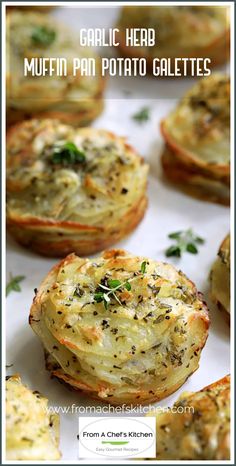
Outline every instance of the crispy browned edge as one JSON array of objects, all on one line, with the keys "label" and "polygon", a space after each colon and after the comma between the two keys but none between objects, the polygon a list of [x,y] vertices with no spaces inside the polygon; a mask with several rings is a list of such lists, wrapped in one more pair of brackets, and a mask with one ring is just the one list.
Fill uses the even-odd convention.
[{"label": "crispy browned edge", "polygon": [[[89,396],[91,398],[98,401],[110,404],[115,406],[119,406],[122,404],[132,405],[134,406],[145,405],[159,401],[166,398],[178,390],[198,368],[198,367],[188,375],[185,379],[174,385],[169,390],[163,391],[161,395],[155,396],[150,397],[147,391],[141,390],[137,391],[133,396],[131,401],[131,396],[123,396],[118,399],[116,396],[102,397],[97,395],[93,388],[80,382],[75,382],[73,378],[68,375],[64,374],[60,370],[52,369],[51,365],[47,361],[47,357],[45,357],[45,365],[46,369],[50,371],[52,378],[57,378],[60,382],[64,382],[67,387],[73,390]],[[104,387],[101,383],[98,387],[98,389],[101,393],[103,388],[105,390],[109,387],[109,383],[104,383]]]},{"label": "crispy browned edge", "polygon": [[230,384],[230,374],[227,374],[227,375],[220,379],[206,386],[202,389],[201,388],[200,392],[206,391],[205,390],[217,388],[218,386],[222,386]]},{"label": "crispy browned edge", "polygon": [[[206,47],[202,48],[197,48],[193,50],[191,54],[186,54],[182,57],[178,55],[178,58],[193,58],[197,57],[202,58],[206,58],[206,57],[211,59],[211,67],[214,67],[222,65],[228,61],[230,54],[230,29],[228,28],[220,37],[216,38],[214,42]],[[153,58],[144,55],[143,52],[136,47],[127,47],[125,41],[125,35],[121,30],[117,35],[119,43],[118,49],[120,50],[122,56],[126,57],[135,58],[146,58],[147,68],[147,72],[152,75],[153,73]],[[180,62],[178,65],[182,73],[184,70],[184,65]],[[172,77],[165,76],[164,78],[167,78],[171,79]],[[176,57],[164,57],[173,59]],[[188,75],[190,75],[190,69],[188,69]],[[158,50],[156,56],[158,59]]]},{"label": "crispy browned edge", "polygon": [[[210,296],[212,300],[217,306],[223,317],[226,323],[230,326],[230,312],[228,312],[224,306],[217,300],[216,300],[212,294],[211,290],[210,292]],[[228,241],[230,234],[228,234],[223,240],[220,245],[219,250],[219,251],[223,248],[224,248],[225,243]],[[211,275],[212,271],[210,271],[209,279],[211,282]]]},{"label": "crispy browned edge", "polygon": [[93,97],[91,97],[91,101],[93,101],[93,108],[86,110],[81,110],[69,112],[70,111],[59,111],[51,109],[52,110],[38,111],[35,112],[30,110],[20,109],[9,106],[6,110],[6,121],[8,130],[12,126],[18,123],[22,123],[23,120],[35,118],[33,119],[54,119],[58,120],[62,123],[71,125],[74,127],[84,127],[88,125],[101,114],[104,108],[103,95],[105,89],[106,83],[106,77],[101,77],[100,80],[98,93]]},{"label": "crispy browned edge", "polygon": [[[139,200],[136,205],[132,207],[122,220],[122,224],[118,221],[116,229],[114,227],[112,230],[107,232],[107,237],[101,240],[92,238],[89,240],[77,240],[63,239],[59,241],[40,241],[40,231],[34,239],[23,238],[22,236],[23,229],[27,230],[27,225],[32,230],[31,226],[36,225],[42,227],[46,225],[59,228],[64,226],[68,229],[73,229],[78,232],[81,230],[89,232],[90,230],[98,232],[97,234],[105,232],[105,229],[100,227],[95,229],[92,227],[71,222],[46,222],[42,219],[27,219],[28,223],[19,217],[13,221],[12,220],[7,222],[8,230],[12,235],[20,244],[29,248],[38,253],[48,257],[62,257],[67,254],[74,252],[81,256],[87,256],[103,250],[111,246],[132,232],[141,221],[145,213],[147,205],[147,200],[146,196],[142,196]],[[124,225],[124,220],[126,220],[125,227],[121,228],[121,225]],[[18,234],[18,229],[20,229],[20,234]],[[62,234],[66,237],[66,232]]]},{"label": "crispy browned edge", "polygon": [[[76,222],[68,221],[56,221],[52,219],[47,219],[32,217],[22,218],[19,216],[11,219],[7,218],[7,224],[8,230],[19,243],[30,248],[40,254],[50,257],[62,257],[72,252],[82,256],[86,256],[103,250],[111,246],[126,236],[134,230],[144,217],[148,202],[145,188],[136,204],[132,206],[122,219],[122,223],[118,218],[117,224],[112,226],[109,230],[104,227],[95,227],[88,225],[83,225]],[[96,237],[86,240],[72,240],[64,238],[55,242],[42,240],[40,238],[40,232],[37,232],[37,228],[42,228],[45,227],[60,228],[80,233],[80,231],[91,233]],[[7,139],[14,136],[21,124],[21,122],[10,128],[7,135]],[[136,155],[144,164],[144,159],[137,154],[134,148],[127,143],[124,143],[125,147]],[[27,238],[27,233],[33,232],[34,227],[36,233],[33,238]],[[111,132],[106,132],[115,140],[117,135]],[[23,235],[24,229],[26,234],[24,239]],[[66,237],[66,231],[62,234]]]},{"label": "crispy browned edge", "polygon": [[54,119],[58,120],[62,123],[70,125],[74,127],[84,127],[88,125],[101,114],[104,108],[104,104],[102,100],[95,99],[94,102],[94,106],[93,110],[86,111],[86,110],[75,112],[57,111],[49,110],[51,111],[36,112],[18,109],[11,107],[7,107],[7,127],[10,127],[14,125],[19,122],[21,123],[23,120],[36,119]]},{"label": "crispy browned edge", "polygon": [[[207,179],[210,176],[206,174],[205,175],[203,169],[198,171],[196,167],[194,169],[190,164],[186,166],[183,161],[179,161],[175,156],[176,155],[169,147],[165,147],[165,148],[161,156],[161,160],[163,171],[167,179],[177,187],[187,194],[204,201],[212,202],[227,206],[231,205],[230,204],[230,196],[225,197],[219,196],[210,192],[211,191],[207,192],[206,188],[202,189],[201,186],[197,186],[191,183],[191,178],[198,175]],[[227,186],[229,184],[221,180],[218,176],[211,179],[221,182]],[[171,153],[173,156],[173,164],[169,160],[169,156]]]},{"label": "crispy browned edge", "polygon": [[[51,376],[54,377],[67,384],[74,390],[81,392],[88,395],[92,398],[113,405],[119,405],[124,404],[143,405],[155,402],[167,397],[173,393],[184,384],[187,379],[196,371],[198,367],[189,374],[188,375],[185,380],[182,380],[178,383],[172,386],[169,390],[163,391],[162,395],[154,395],[150,396],[150,394],[144,390],[138,390],[131,402],[129,395],[123,396],[118,400],[116,396],[102,397],[97,395],[97,391],[101,392],[112,386],[106,382],[99,382],[96,393],[93,387],[79,381],[75,381],[71,376],[64,374],[56,368],[52,367],[51,363],[47,361],[47,351],[45,355],[46,368],[51,372]],[[68,263],[74,261],[75,254],[71,254],[52,267],[52,268],[42,282],[33,300],[30,310],[29,323],[34,331],[34,322],[40,321],[41,315],[41,299],[49,283],[53,282],[53,278],[57,275],[58,270],[62,267],[64,263]],[[203,301],[203,306],[206,311],[206,315],[202,315],[201,319],[204,323],[206,332],[209,329],[210,322],[207,305],[205,301]],[[124,250],[115,250],[106,251],[106,256],[109,255],[109,257],[116,256],[118,252],[124,254]],[[207,338],[206,338],[198,348],[202,350],[204,348]],[[194,283],[190,280],[189,281],[195,289]],[[197,294],[201,297],[201,293]],[[136,396],[138,395],[138,402]]]},{"label": "crispy browned edge", "polygon": [[230,168],[229,164],[209,164],[202,159],[195,157],[193,153],[177,143],[171,136],[168,132],[165,126],[165,120],[162,120],[160,127],[162,135],[165,141],[167,146],[180,161],[182,161],[185,166],[193,167],[201,169],[206,170],[206,173],[213,174],[211,175],[221,178],[227,177],[226,178],[230,176]]}]

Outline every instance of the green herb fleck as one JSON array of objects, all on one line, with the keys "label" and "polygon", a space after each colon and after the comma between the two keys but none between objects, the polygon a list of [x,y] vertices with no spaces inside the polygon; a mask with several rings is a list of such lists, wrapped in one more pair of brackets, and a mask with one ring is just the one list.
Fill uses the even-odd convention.
[{"label": "green herb fleck", "polygon": [[128,282],[127,281],[124,285],[124,286],[129,292],[131,289],[131,284]]},{"label": "green herb fleck", "polygon": [[61,164],[65,166],[80,163],[84,163],[86,159],[85,155],[83,151],[79,150],[73,142],[67,142],[62,146],[55,146],[54,149],[53,154],[51,158],[51,163],[56,164]]},{"label": "green herb fleck", "polygon": [[170,239],[179,239],[182,233],[182,231],[177,231],[179,232],[170,233],[168,236]]},{"label": "green herb fleck", "polygon": [[20,287],[19,283],[25,279],[25,276],[21,276],[21,275],[13,277],[11,273],[10,276],[10,280],[7,284],[6,289],[6,296],[8,296],[12,290],[13,291],[19,292],[21,291],[21,287]]},{"label": "green herb fleck", "polygon": [[204,239],[197,235],[193,233],[192,229],[189,229],[185,231],[180,231],[171,233],[167,236],[171,239],[175,239],[176,243],[175,245],[171,245],[165,252],[166,256],[168,257],[172,256],[179,257],[185,252],[188,252],[192,254],[197,254],[198,250],[197,245],[203,244],[205,242]]},{"label": "green herb fleck", "polygon": [[31,38],[32,41],[34,45],[41,46],[48,46],[52,44],[55,40],[56,36],[56,32],[55,31],[44,26],[37,26],[39,27],[35,27],[32,33]]},{"label": "green herb fleck", "polygon": [[98,303],[102,302],[103,300],[103,298],[104,292],[100,291],[102,292],[96,292],[94,295],[94,300]]},{"label": "green herb fleck", "polygon": [[193,254],[197,254],[198,252],[198,250],[194,243],[188,243],[186,249],[187,251]]},{"label": "green herb fleck", "polygon": [[143,108],[132,116],[132,119],[141,124],[148,121],[150,118],[150,111],[149,107],[143,107]]},{"label": "green herb fleck", "polygon": [[178,246],[172,245],[174,246],[170,246],[166,251],[166,256],[168,257],[172,256],[181,257],[181,250],[179,246]]},{"label": "green herb fleck", "polygon": [[81,288],[79,287],[81,286],[77,285],[74,291],[74,292],[73,296],[75,297],[79,297],[79,298],[83,296],[84,292],[85,291]]},{"label": "green herb fleck", "polygon": [[122,283],[118,280],[114,280],[116,279],[112,280],[108,280],[108,286],[111,288],[116,288],[120,286],[121,284]]},{"label": "green herb fleck", "polygon": [[146,268],[147,262],[145,261],[143,261],[141,265],[141,273],[144,274],[145,274],[146,270]]}]

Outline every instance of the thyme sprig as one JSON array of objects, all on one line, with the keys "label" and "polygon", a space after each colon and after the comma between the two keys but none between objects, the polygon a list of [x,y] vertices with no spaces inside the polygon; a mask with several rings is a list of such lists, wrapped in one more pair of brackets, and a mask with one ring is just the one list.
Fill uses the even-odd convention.
[{"label": "thyme sprig", "polygon": [[130,291],[132,287],[130,282],[134,281],[137,277],[146,273],[146,268],[147,262],[143,261],[141,265],[139,273],[133,277],[128,280],[122,282],[117,279],[108,279],[105,284],[99,283],[94,295],[94,300],[98,303],[104,302],[102,303],[107,310],[112,298],[116,300],[120,306],[122,303],[118,297],[117,292],[125,290]]},{"label": "thyme sprig", "polygon": [[166,249],[165,253],[167,257],[173,256],[177,257],[181,257],[181,255],[185,252],[191,253],[192,254],[196,254],[198,253],[198,249],[197,245],[203,244],[205,241],[204,239],[194,233],[192,229],[186,229],[188,230],[175,232],[168,235],[168,238],[172,239],[176,241],[176,244],[172,245],[168,248]]},{"label": "thyme sprig", "polygon": [[150,118],[150,108],[148,107],[144,107],[139,110],[141,111],[139,111],[132,116],[132,119],[141,124],[148,121]]},{"label": "thyme sprig", "polygon": [[21,291],[21,287],[20,287],[19,283],[25,279],[25,276],[19,275],[14,277],[11,273],[10,275],[10,279],[6,286],[6,296],[7,296],[11,293],[9,292],[15,291],[19,292]]}]

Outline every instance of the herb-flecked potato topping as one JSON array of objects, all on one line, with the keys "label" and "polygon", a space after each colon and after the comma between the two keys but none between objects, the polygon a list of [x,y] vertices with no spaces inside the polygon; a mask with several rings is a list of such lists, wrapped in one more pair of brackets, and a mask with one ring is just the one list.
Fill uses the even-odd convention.
[{"label": "herb-flecked potato topping", "polygon": [[127,144],[124,138],[116,136],[108,131],[91,128],[77,129],[61,124],[54,120],[30,120],[12,128],[8,135],[7,150],[7,215],[9,227],[20,242],[32,247],[42,253],[62,256],[73,251],[85,255],[103,249],[128,233],[139,223],[146,209],[146,188],[148,167],[131,146]]},{"label": "herb-flecked potato topping", "polygon": [[[79,43],[79,36],[77,31],[72,31],[63,24],[58,23],[49,16],[38,12],[16,10],[7,15],[6,28],[7,69],[6,74],[7,108],[7,123],[11,124],[22,121],[26,118],[56,118],[65,123],[71,124],[76,127],[81,126],[86,126],[101,113],[103,106],[102,98],[105,82],[101,75],[101,60],[90,47],[81,47]],[[96,76],[87,76],[79,69],[73,74],[73,61],[76,56],[81,60],[94,60],[96,67]],[[50,71],[43,72],[41,64],[45,58],[49,69],[47,60],[66,59],[67,69],[62,73],[63,68],[57,68],[59,62],[52,62],[57,73],[50,75]],[[24,77],[24,62],[26,58],[31,66],[31,59],[42,59],[35,66],[36,77],[30,70]]]},{"label": "herb-flecked potato topping", "polygon": [[230,81],[228,77],[219,73],[200,80],[185,94],[175,110],[162,122],[162,132],[166,142],[175,152],[178,152],[177,156],[182,156],[182,160],[187,162],[188,160],[202,168],[207,168],[209,173],[216,171],[223,175],[229,174],[230,150]]},{"label": "herb-flecked potato topping", "polygon": [[48,410],[48,400],[41,395],[38,391],[32,391],[22,384],[20,377],[17,375],[7,377],[6,386],[6,454],[7,460],[15,461],[16,460],[58,460],[61,456],[58,448],[59,440],[59,416],[55,414],[49,414]]},{"label": "herb-flecked potato topping", "polygon": [[163,152],[161,160],[164,173],[167,178],[187,193],[208,201],[229,205],[230,201],[230,81],[228,76],[218,73],[197,81],[183,97],[177,106],[161,123],[161,129],[166,145]]},{"label": "herb-flecked potato topping", "polygon": [[70,255],[53,268],[41,285],[32,305],[30,316],[31,326],[41,339],[47,354],[47,364],[52,373],[77,389],[81,389],[95,397],[114,404],[131,403],[139,404],[161,399],[167,396],[181,386],[192,372],[198,368],[201,350],[207,340],[209,321],[207,308],[192,282],[188,280],[182,272],[176,270],[172,265],[134,256],[122,250],[112,250],[95,259],[82,259],[75,255]]},{"label": "herb-flecked potato topping", "polygon": [[[123,6],[117,24],[119,30],[120,48],[123,55],[127,56],[146,57],[148,68],[152,74],[152,59],[156,57],[160,58],[167,58],[208,57],[211,61],[211,67],[226,62],[229,56],[229,11],[227,7],[220,6],[204,5],[198,6],[196,5],[146,6]],[[125,32],[126,28],[137,28],[142,38],[142,28],[151,28],[155,30],[155,44],[151,46],[144,44],[140,47],[132,47],[126,45]]]},{"label": "herb-flecked potato topping", "polygon": [[[156,430],[157,434],[156,457],[157,460],[230,460],[230,375],[225,377],[196,392],[183,392],[172,408],[169,412],[159,413],[156,416]],[[150,416],[153,416],[153,412],[150,412]]]}]

